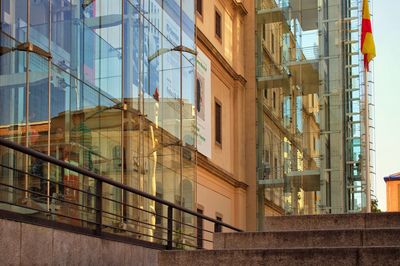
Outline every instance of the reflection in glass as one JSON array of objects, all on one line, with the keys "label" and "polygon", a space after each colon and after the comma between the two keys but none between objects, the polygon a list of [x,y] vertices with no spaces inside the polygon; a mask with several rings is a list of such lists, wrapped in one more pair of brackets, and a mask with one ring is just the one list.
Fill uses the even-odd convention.
[{"label": "reflection in glass", "polygon": [[[159,1],[113,0],[81,1],[77,4],[68,0],[52,1],[16,1],[2,0],[1,5],[1,48],[5,53],[0,55],[0,135],[61,160],[189,208],[194,208],[196,142],[193,128],[195,121],[193,84],[194,76],[194,57],[172,49],[182,43],[188,47],[194,48],[194,12],[187,2],[182,11],[178,1]],[[0,185],[0,197],[16,204],[24,209],[33,208],[38,216],[46,212],[51,213],[42,217],[64,223],[92,228],[96,212],[96,181],[90,178],[5,149],[0,148],[1,164],[9,168],[1,168],[0,183],[17,187],[13,189]],[[110,233],[134,237],[136,232],[144,233],[146,240],[163,243],[160,239],[166,237],[165,232],[155,228],[156,224],[166,226],[166,220],[159,216],[167,211],[153,202],[104,184],[102,197],[104,230]],[[51,59],[45,58],[33,52],[11,51],[19,42],[31,42],[51,54]],[[193,223],[191,219],[176,213],[175,219]],[[180,228],[188,233],[194,233],[188,229]],[[150,55],[157,55],[150,61]],[[184,14],[181,24],[180,14]]]}]

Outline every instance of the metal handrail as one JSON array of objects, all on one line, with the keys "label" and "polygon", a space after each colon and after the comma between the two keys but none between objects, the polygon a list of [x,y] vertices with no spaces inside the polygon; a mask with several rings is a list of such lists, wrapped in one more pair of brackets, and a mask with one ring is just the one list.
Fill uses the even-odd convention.
[{"label": "metal handrail", "polygon": [[[172,235],[173,231],[172,227],[173,219],[172,210],[175,209],[194,216],[230,229],[237,232],[242,232],[242,230],[235,227],[202,214],[196,212],[181,206],[175,204],[142,191],[118,182],[85,169],[68,163],[42,153],[38,151],[8,140],[0,136],[0,145],[20,152],[34,157],[46,162],[56,165],[63,168],[68,169],[77,173],[94,179],[116,187],[162,204],[168,206],[168,227],[167,225],[168,233],[168,241],[167,248],[172,249]],[[100,195],[96,195],[99,197],[102,197],[100,188]],[[96,230],[101,232],[101,227]],[[102,210],[101,206],[99,206],[100,211]]]}]

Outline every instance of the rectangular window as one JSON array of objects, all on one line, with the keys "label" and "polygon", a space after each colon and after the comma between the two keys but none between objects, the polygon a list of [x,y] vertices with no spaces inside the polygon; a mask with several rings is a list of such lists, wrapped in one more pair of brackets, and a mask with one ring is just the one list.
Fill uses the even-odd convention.
[{"label": "rectangular window", "polygon": [[269,151],[270,150],[266,149],[264,151],[264,161],[267,163],[269,163]]},{"label": "rectangular window", "polygon": [[271,31],[271,52],[274,53],[275,53],[275,37],[273,33]]},{"label": "rectangular window", "polygon": [[313,137],[313,151],[316,151],[316,139],[317,138]]},{"label": "rectangular window", "polygon": [[215,10],[215,35],[220,39],[222,39],[222,20],[220,12],[217,10]]},{"label": "rectangular window", "polygon": [[[214,232],[222,232],[222,226],[219,224],[215,223],[214,226]],[[219,221],[223,222],[222,221],[222,217],[218,216],[216,216],[216,220]]]},{"label": "rectangular window", "polygon": [[203,1],[201,0],[197,0],[196,3],[196,9],[197,13],[201,16],[203,16]]},{"label": "rectangular window", "polygon": [[273,95],[273,100],[272,98],[273,102],[273,108],[276,109],[276,94],[274,90]]},{"label": "rectangular window", "polygon": [[278,177],[278,162],[277,158],[274,158],[274,176],[276,180]]},{"label": "rectangular window", "polygon": [[[203,219],[201,217],[197,217],[197,248],[201,249],[202,247],[203,249]],[[199,209],[197,209],[197,213],[202,214],[203,214],[203,210]]]},{"label": "rectangular window", "polygon": [[222,145],[222,108],[220,103],[216,102],[215,103],[215,140],[218,144]]},{"label": "rectangular window", "polygon": [[314,94],[311,94],[312,104],[313,109],[315,105],[314,98]]},{"label": "rectangular window", "polygon": [[265,42],[266,34],[265,35],[266,32],[266,26],[264,23],[262,26],[262,37]]}]

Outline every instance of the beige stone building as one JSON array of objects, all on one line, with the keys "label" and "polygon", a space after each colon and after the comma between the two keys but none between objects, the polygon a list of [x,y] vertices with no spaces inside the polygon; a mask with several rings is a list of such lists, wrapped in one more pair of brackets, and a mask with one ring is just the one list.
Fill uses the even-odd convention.
[{"label": "beige stone building", "polygon": [[252,1],[220,0],[213,1],[197,0],[196,5],[197,49],[201,52],[210,60],[211,68],[211,94],[208,100],[211,106],[211,139],[210,143],[211,151],[208,157],[200,153],[202,149],[198,147],[199,152],[197,162],[197,209],[206,215],[217,218],[241,228],[255,229],[256,208],[255,204],[256,200],[255,135],[255,108],[254,65],[253,24],[253,15],[248,11],[253,9]]},{"label": "beige stone building", "polygon": [[[299,88],[304,79],[300,79],[300,73],[291,78],[264,81],[262,95],[257,95],[256,73],[262,72],[264,76],[272,77],[280,74],[282,66],[283,38],[285,25],[281,22],[263,24],[261,33],[256,34],[254,3],[250,1],[241,2],[236,0],[216,1],[196,1],[197,48],[211,60],[211,123],[212,127],[211,157],[204,156],[199,152],[197,171],[197,208],[208,216],[220,218],[227,222],[242,228],[255,229],[257,216],[261,221],[265,215],[285,215],[285,190],[283,177],[286,169],[295,164],[299,170],[317,170],[319,151],[318,98],[316,94],[318,87],[318,73],[311,68],[307,73],[303,71],[301,75],[309,75],[310,91],[302,93]],[[275,179],[265,186],[259,186],[257,179],[257,155],[261,151],[263,164],[261,171],[266,171],[266,179]],[[311,209],[315,204],[315,193],[303,193],[305,200],[297,205]],[[257,101],[262,101],[263,131],[257,133]],[[256,56],[256,36],[261,36],[262,53]],[[290,42],[293,49],[289,49],[290,57],[296,57],[295,39],[292,35]],[[307,185],[308,189],[319,185],[319,180],[312,176]],[[218,121],[216,108],[221,108],[221,121]],[[297,148],[298,152],[290,152],[292,146]],[[257,136],[264,139],[257,144]],[[297,182],[297,189],[305,184]],[[221,134],[221,140],[216,139],[217,134]],[[264,148],[256,149],[262,142]],[[255,62],[263,58],[261,64]]]},{"label": "beige stone building", "polygon": [[[221,218],[226,222],[251,230],[262,225],[265,216],[355,212],[368,211],[371,186],[374,170],[373,160],[368,161],[369,172],[365,172],[367,154],[373,153],[373,144],[367,145],[364,137],[366,132],[363,101],[362,59],[357,48],[360,17],[355,12],[361,10],[360,1],[270,0],[242,1],[232,0],[197,0],[196,5],[197,49],[208,57],[211,63],[211,156],[202,156],[200,146],[197,168],[197,205],[207,215]],[[366,131],[371,134],[373,126]]]}]

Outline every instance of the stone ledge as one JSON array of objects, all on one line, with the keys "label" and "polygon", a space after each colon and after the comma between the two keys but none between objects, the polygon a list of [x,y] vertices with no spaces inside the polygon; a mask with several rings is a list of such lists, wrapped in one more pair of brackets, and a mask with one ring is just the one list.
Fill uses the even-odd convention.
[{"label": "stone ledge", "polygon": [[290,248],[335,247],[348,247],[371,246],[400,246],[400,228],[398,229],[354,229],[338,230],[288,231],[260,232],[238,233],[220,233],[214,234],[214,249],[240,249],[263,248]]},{"label": "stone ledge", "polygon": [[400,247],[371,247],[367,248],[361,247],[355,248],[330,248],[286,249],[260,249],[238,250],[219,250],[197,251],[164,251],[160,253],[159,260],[159,265],[180,265],[185,266],[189,265],[193,266],[208,265],[228,265],[232,266],[241,265],[272,265],[276,266],[285,265],[381,265],[400,265]]},{"label": "stone ledge", "polygon": [[364,214],[331,214],[315,215],[293,216],[287,216],[265,217],[265,231],[304,230],[333,229],[353,229],[376,228],[393,228],[400,227],[400,213],[370,213]]}]

